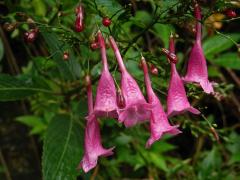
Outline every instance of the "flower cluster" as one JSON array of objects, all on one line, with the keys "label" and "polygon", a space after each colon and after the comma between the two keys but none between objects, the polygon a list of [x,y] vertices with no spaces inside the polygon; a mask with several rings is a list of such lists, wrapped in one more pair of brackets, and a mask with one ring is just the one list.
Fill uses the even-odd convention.
[{"label": "flower cluster", "polygon": [[107,117],[114,118],[125,125],[128,128],[143,122],[149,122],[150,126],[150,136],[146,144],[146,148],[150,148],[153,143],[161,138],[165,134],[177,135],[182,132],[178,129],[178,125],[171,125],[168,120],[169,117],[181,114],[187,111],[196,114],[200,114],[200,111],[191,106],[187,98],[184,86],[184,82],[190,82],[199,83],[206,93],[213,93],[213,88],[211,84],[208,80],[207,67],[203,52],[201,45],[201,24],[197,21],[201,20],[200,6],[196,5],[195,8],[195,15],[197,20],[196,25],[196,41],[191,51],[187,69],[187,73],[184,78],[181,78],[176,69],[177,57],[175,54],[174,41],[173,35],[170,36],[169,49],[163,49],[163,51],[166,55],[171,66],[171,76],[168,89],[167,104],[167,112],[165,112],[159,99],[153,90],[148,70],[147,62],[143,56],[141,58],[141,64],[144,74],[144,78],[147,95],[147,100],[146,100],[137,83],[128,71],[124,63],[117,44],[112,36],[109,37],[109,41],[116,58],[121,74],[121,81],[120,86],[117,90],[116,88],[114,80],[108,68],[105,41],[100,31],[97,32],[96,46],[100,48],[102,64],[103,64],[101,75],[97,87],[95,102],[93,100],[90,76],[88,74],[86,77],[88,104],[89,115],[86,118],[87,122],[85,132],[84,155],[79,165],[86,173],[97,165],[98,157],[112,155],[113,148],[108,149],[104,149],[101,143],[100,131],[98,122],[98,118]]}]

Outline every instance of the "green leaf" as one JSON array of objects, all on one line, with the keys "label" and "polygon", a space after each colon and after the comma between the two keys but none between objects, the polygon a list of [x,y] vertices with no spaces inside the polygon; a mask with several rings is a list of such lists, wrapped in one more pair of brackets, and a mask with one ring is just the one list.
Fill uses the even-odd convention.
[{"label": "green leaf", "polygon": [[42,0],[33,0],[32,3],[32,5],[35,11],[35,14],[38,16],[45,16],[47,11],[47,9],[44,1]]},{"label": "green leaf", "polygon": [[42,161],[43,171],[43,179],[46,180],[65,179],[69,180],[76,179],[78,172],[76,169],[81,159],[83,150],[82,151],[83,143],[83,129],[79,127],[69,115],[57,115],[51,121],[47,130],[46,136],[44,140],[43,153]]},{"label": "green leaf", "polygon": [[32,128],[30,132],[30,134],[39,134],[45,131],[47,127],[47,123],[46,125],[40,117],[27,115],[28,116],[21,116],[16,118],[16,122],[17,121],[28,126]]},{"label": "green leaf", "polygon": [[214,59],[211,59],[211,60],[213,63],[226,68],[230,68],[238,70],[240,70],[240,58],[237,53],[227,53],[222,55],[221,54],[218,58]]},{"label": "green leaf", "polygon": [[134,24],[142,28],[144,28],[152,21],[152,17],[151,16],[148,12],[144,11],[139,11],[141,10],[137,11],[135,16],[131,19]]},{"label": "green leaf", "polygon": [[98,7],[100,10],[101,11],[107,16],[111,17],[114,14],[120,9],[121,9],[121,5],[115,0],[95,0],[95,1],[98,6]]},{"label": "green leaf", "polygon": [[[215,55],[228,49],[232,47],[235,44],[232,41],[227,38],[220,35],[215,35],[215,36],[208,38],[205,42],[204,40],[203,47],[204,53],[207,58],[208,59],[212,59],[214,55]],[[226,34],[226,36],[229,36],[233,40],[237,42],[240,40],[240,34]]]},{"label": "green leaf", "polygon": [[239,163],[240,161],[240,152],[233,154],[230,159],[230,164],[235,163]]},{"label": "green leaf", "polygon": [[0,74],[0,101],[11,101],[23,99],[27,97],[31,96],[39,92],[49,93],[53,93],[51,91],[42,88],[36,87],[30,82],[25,81],[9,75],[4,74]]},{"label": "green leaf", "polygon": [[175,30],[174,29],[171,25],[157,24],[155,24],[153,28],[155,30],[153,31],[156,36],[160,38],[163,42],[165,47],[167,48],[169,43],[169,38],[171,31]]},{"label": "green leaf", "polygon": [[2,60],[4,53],[4,49],[2,39],[0,37],[0,62]]},{"label": "green leaf", "polygon": [[170,151],[175,149],[177,148],[173,145],[163,140],[161,141],[159,141],[154,144],[152,148],[155,152],[162,153]]},{"label": "green leaf", "polygon": [[166,159],[161,155],[154,153],[149,153],[149,158],[153,164],[154,164],[160,169],[164,170],[166,173],[168,170],[166,162]]},{"label": "green leaf", "polygon": [[[76,59],[73,52],[70,51],[70,46],[64,42],[61,42],[56,34],[52,32],[48,32],[43,29],[40,29],[45,33],[42,33],[43,36],[49,48],[51,54],[52,54],[54,62],[58,65],[57,66],[58,70],[62,79],[67,80],[74,80],[79,77],[80,77],[80,73],[81,69],[79,64]],[[69,50],[69,59],[67,62],[63,60],[63,56],[64,50],[65,49]]]},{"label": "green leaf", "polygon": [[219,172],[221,165],[222,161],[221,157],[219,153],[219,151],[216,147],[212,147],[214,148],[210,151],[206,152],[206,155],[201,163],[200,162],[199,174],[198,174],[201,179],[207,179],[211,178],[214,174],[215,173],[219,174]]}]

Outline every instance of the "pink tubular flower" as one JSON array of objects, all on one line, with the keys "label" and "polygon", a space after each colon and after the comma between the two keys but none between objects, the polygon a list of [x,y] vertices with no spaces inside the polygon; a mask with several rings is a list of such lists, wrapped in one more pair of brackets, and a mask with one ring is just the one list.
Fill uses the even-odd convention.
[{"label": "pink tubular flower", "polygon": [[[184,78],[182,79],[186,82],[192,82],[199,83],[203,89],[205,93],[213,93],[214,91],[211,83],[209,82],[208,77],[208,72],[207,67],[206,60],[204,56],[202,47],[201,42],[201,24],[200,22],[196,22],[196,40],[194,45],[191,51],[190,56],[188,63],[187,72]],[[198,21],[201,21],[201,11],[199,5],[196,5],[195,8],[195,16]]]},{"label": "pink tubular flower", "polygon": [[126,68],[124,64],[118,48],[116,43],[112,36],[109,38],[111,46],[114,52],[120,68],[121,74],[121,89],[125,102],[125,107],[119,110],[119,121],[124,123],[126,127],[130,127],[135,125],[136,124],[145,120],[149,119],[151,106],[147,103],[141,91],[136,82],[130,74],[128,73]]},{"label": "pink tubular flower", "polygon": [[177,127],[179,126],[172,126],[169,124],[167,116],[163,109],[163,108],[158,98],[154,92],[151,86],[151,82],[149,77],[147,65],[145,60],[143,56],[142,58],[142,64],[144,73],[144,77],[147,91],[148,101],[152,106],[150,121],[150,125],[151,135],[146,144],[146,147],[149,148],[153,143],[161,138],[163,134],[167,134],[166,133],[174,135],[181,133],[181,132]]},{"label": "pink tubular flower", "polygon": [[[183,113],[186,111],[188,111],[194,114],[199,114],[200,112],[196,109],[192,107],[188,101],[183,83],[183,82],[178,73],[176,69],[176,65],[172,62],[169,60],[171,64],[171,77],[169,86],[168,90],[167,103],[167,113],[168,117]],[[174,46],[174,40],[172,34],[170,38],[169,50],[171,53],[175,53]]]},{"label": "pink tubular flower", "polygon": [[108,156],[113,154],[112,150],[113,150],[114,147],[109,149],[104,149],[102,146],[101,141],[100,130],[98,122],[96,117],[93,113],[93,103],[92,92],[90,76],[86,76],[87,85],[88,105],[89,114],[87,118],[86,116],[87,123],[85,131],[84,150],[84,155],[78,167],[78,169],[83,169],[86,173],[97,165],[98,157],[101,156]]},{"label": "pink tubular flower", "polygon": [[117,118],[118,116],[118,109],[116,99],[116,90],[115,86],[114,81],[108,69],[107,59],[106,54],[106,49],[103,36],[102,35],[100,31],[98,33],[98,42],[100,46],[103,66],[102,72],[97,89],[95,106],[94,107],[94,112],[97,117],[108,117]]}]

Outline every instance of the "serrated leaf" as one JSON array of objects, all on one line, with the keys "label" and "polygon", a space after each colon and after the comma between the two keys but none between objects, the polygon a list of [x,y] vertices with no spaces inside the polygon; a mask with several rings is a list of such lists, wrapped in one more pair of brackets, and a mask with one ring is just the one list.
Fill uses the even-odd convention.
[{"label": "serrated leaf", "polygon": [[238,70],[240,69],[240,58],[237,53],[227,53],[222,55],[221,54],[218,58],[214,59],[211,59],[211,61],[215,64],[226,68],[230,68]]},{"label": "serrated leaf", "polygon": [[42,88],[36,87],[30,82],[25,81],[9,75],[4,74],[0,74],[0,101],[11,101],[23,99],[27,97],[31,96],[39,92],[51,93],[51,91]]},{"label": "serrated leaf", "polygon": [[[232,47],[235,44],[232,41],[227,38],[220,35],[215,35],[215,36],[208,38],[205,42],[204,40],[203,47],[204,53],[207,58],[208,59],[212,59],[214,55],[215,55],[228,49]],[[226,34],[226,36],[229,36],[233,40],[237,42],[240,40],[240,34]]]},{"label": "serrated leaf", "polygon": [[65,179],[69,180],[77,178],[78,172],[76,168],[81,159],[83,150],[82,151],[83,143],[83,129],[79,127],[69,115],[56,115],[52,120],[49,125],[44,142],[42,162],[43,170],[43,180]]}]

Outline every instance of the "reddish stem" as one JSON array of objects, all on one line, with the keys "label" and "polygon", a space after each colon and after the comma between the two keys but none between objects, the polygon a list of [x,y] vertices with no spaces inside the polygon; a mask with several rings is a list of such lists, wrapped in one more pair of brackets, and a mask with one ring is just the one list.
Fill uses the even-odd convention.
[{"label": "reddish stem", "polygon": [[141,61],[144,74],[144,78],[147,92],[148,97],[148,101],[151,102],[152,102],[152,98],[151,94],[152,94],[154,93],[152,88],[151,85],[151,81],[149,76],[147,64],[145,59],[142,55]]},{"label": "reddish stem", "polygon": [[101,51],[101,56],[104,70],[107,71],[108,71],[108,66],[106,52],[106,48],[105,44],[104,39],[101,32],[99,30],[97,35],[98,37],[98,41]]},{"label": "reddish stem", "polygon": [[93,111],[93,97],[92,92],[91,79],[90,75],[87,75],[85,78],[87,87],[87,91],[88,103],[88,108],[89,116]]},{"label": "reddish stem", "polygon": [[[169,45],[169,49],[170,53],[171,53],[175,54],[175,50],[174,39],[173,35],[170,35]],[[176,72],[176,66],[173,62],[169,62],[171,63],[171,72]]]},{"label": "reddish stem", "polygon": [[113,37],[111,35],[109,38],[110,44],[113,50],[119,65],[121,72],[123,73],[127,71],[125,66],[123,62],[123,60],[121,56],[120,52],[116,43]]},{"label": "reddish stem", "polygon": [[201,25],[202,27],[200,20],[201,22],[201,9],[199,5],[197,3],[194,8],[195,17],[197,21],[196,24],[196,40],[201,42]]}]

